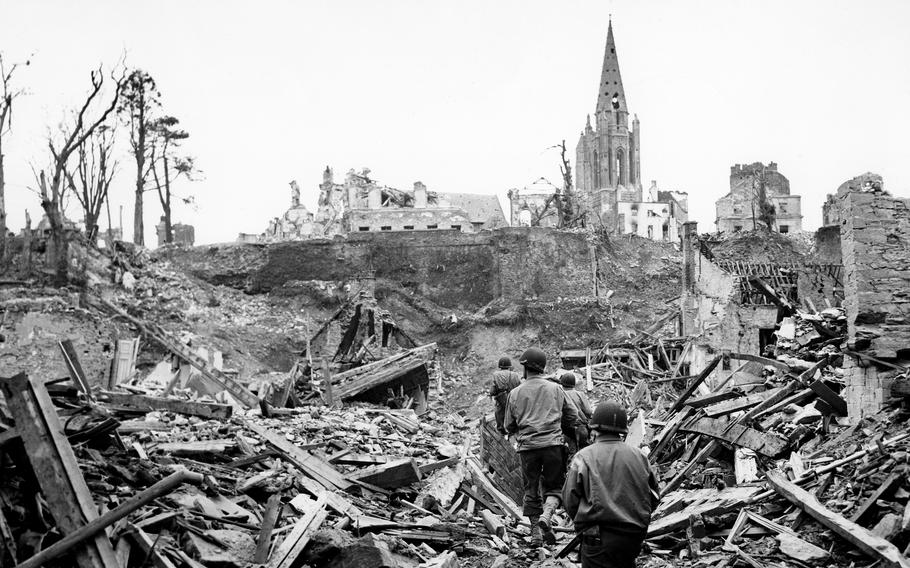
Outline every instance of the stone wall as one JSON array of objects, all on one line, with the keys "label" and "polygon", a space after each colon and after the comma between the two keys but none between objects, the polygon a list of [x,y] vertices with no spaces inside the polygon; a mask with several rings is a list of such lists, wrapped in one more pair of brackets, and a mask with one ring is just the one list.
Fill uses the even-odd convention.
[{"label": "stone wall", "polygon": [[[849,340],[868,340],[872,343],[863,353],[882,359],[910,359],[910,200],[893,198],[880,191],[870,192],[851,191],[843,196],[841,212],[841,242],[845,276],[845,300]],[[893,371],[878,368],[865,360],[847,357],[845,361],[845,395],[850,419],[855,420],[879,410],[887,398]]]},{"label": "stone wall", "polygon": [[840,228],[839,224],[820,227],[815,234],[815,245],[817,257],[819,262],[825,264],[842,264],[842,260],[840,234]]},{"label": "stone wall", "polygon": [[470,220],[462,209],[454,208],[396,208],[390,207],[375,209],[356,209],[348,211],[345,215],[345,224],[349,232],[388,231],[451,229],[463,232],[473,232],[474,228]]},{"label": "stone wall", "polygon": [[516,300],[537,299],[547,301],[559,299],[594,296],[594,271],[597,264],[597,249],[583,233],[564,232],[546,228],[519,228],[512,227],[476,233],[442,230],[386,231],[354,233],[341,237],[260,245],[237,244],[202,247],[172,253],[165,251],[161,255],[182,264],[189,272],[209,282],[243,288],[252,293],[267,292],[297,281],[319,280],[350,281],[374,271],[376,278],[394,281],[444,307],[476,309],[497,298]]}]

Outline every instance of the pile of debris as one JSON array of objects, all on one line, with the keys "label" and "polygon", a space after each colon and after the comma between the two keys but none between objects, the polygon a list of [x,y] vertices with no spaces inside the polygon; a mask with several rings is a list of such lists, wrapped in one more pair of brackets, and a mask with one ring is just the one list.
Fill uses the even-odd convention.
[{"label": "pile of debris", "polygon": [[495,489],[472,453],[469,433],[473,426],[457,414],[444,414],[431,409],[420,416],[413,410],[399,410],[356,404],[341,408],[318,405],[287,410],[272,418],[224,404],[96,391],[76,382],[46,384],[38,378],[22,375],[0,380],[5,408],[0,414],[0,523],[4,545],[0,558],[12,565],[39,566],[56,558],[75,558],[80,566],[233,566],[257,564],[284,568],[304,562],[312,566],[458,566],[458,557],[490,560],[489,555],[508,551],[510,535],[528,535],[528,529],[507,532],[504,516],[520,517],[518,507]]}]

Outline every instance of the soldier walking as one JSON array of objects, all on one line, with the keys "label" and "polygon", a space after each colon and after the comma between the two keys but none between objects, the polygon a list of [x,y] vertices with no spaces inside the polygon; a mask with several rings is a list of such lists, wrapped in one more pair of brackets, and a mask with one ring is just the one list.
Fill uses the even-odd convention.
[{"label": "soldier walking", "polygon": [[576,531],[582,535],[580,556],[582,568],[634,568],[636,559],[646,536],[651,514],[658,502],[659,492],[657,481],[646,457],[637,449],[623,442],[628,429],[627,412],[615,402],[607,401],[599,404],[592,415],[591,427],[598,433],[594,443],[578,452],[571,462],[562,492],[566,510],[573,519]]},{"label": "soldier walking", "polygon": [[489,390],[489,395],[493,398],[495,406],[495,417],[497,429],[501,434],[506,435],[503,423],[509,392],[521,383],[521,376],[512,370],[512,363],[510,357],[504,356],[499,359],[498,366],[498,370],[494,372],[491,386]]},{"label": "soldier walking", "polygon": [[555,544],[556,540],[550,525],[552,515],[560,503],[560,493],[565,469],[563,437],[564,433],[574,433],[578,418],[573,404],[569,401],[560,385],[541,376],[546,366],[546,356],[540,349],[530,348],[523,353],[519,361],[524,367],[524,382],[509,393],[504,425],[507,432],[516,434],[523,478],[523,513],[531,521],[531,545],[537,548],[543,539],[549,544]]}]

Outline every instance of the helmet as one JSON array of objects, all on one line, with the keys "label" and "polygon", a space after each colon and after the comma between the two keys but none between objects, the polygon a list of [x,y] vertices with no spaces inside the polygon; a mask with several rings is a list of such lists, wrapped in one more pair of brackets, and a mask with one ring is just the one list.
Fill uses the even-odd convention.
[{"label": "helmet", "polygon": [[606,401],[597,405],[592,417],[591,423],[591,427],[596,430],[608,432],[627,433],[628,429],[628,419],[626,411],[620,405],[613,401]]},{"label": "helmet", "polygon": [[576,384],[576,375],[572,372],[567,372],[560,375],[560,380],[561,384],[565,387],[574,387]]},{"label": "helmet", "polygon": [[546,356],[544,352],[537,348],[528,348],[522,355],[518,361],[527,369],[543,373],[546,366]]},{"label": "helmet", "polygon": [[512,367],[512,363],[510,358],[504,356],[499,359],[498,364],[499,369],[508,369]]}]

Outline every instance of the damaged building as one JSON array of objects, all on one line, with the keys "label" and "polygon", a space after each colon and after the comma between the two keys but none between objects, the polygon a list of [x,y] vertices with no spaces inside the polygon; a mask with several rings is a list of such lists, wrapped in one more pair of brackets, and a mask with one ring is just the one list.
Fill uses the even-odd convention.
[{"label": "damaged building", "polygon": [[736,164],[730,168],[730,192],[716,201],[716,230],[721,233],[730,233],[763,229],[773,230],[784,234],[802,232],[801,196],[791,194],[789,180],[779,172],[776,162],[771,162],[767,165],[759,162],[749,164]]},{"label": "damaged building", "polygon": [[370,176],[370,170],[365,168],[358,172],[352,169],[347,173],[344,183],[335,183],[332,168],[326,167],[323,176],[323,181],[319,186],[318,210],[314,214],[301,204],[299,187],[295,181],[291,183],[291,206],[282,217],[273,219],[264,233],[258,236],[241,234],[238,240],[242,242],[274,242],[329,237],[358,232],[433,230],[452,230],[469,233],[508,225],[497,197],[493,195],[431,191],[421,182],[415,182],[412,191],[405,191],[380,184]]}]

